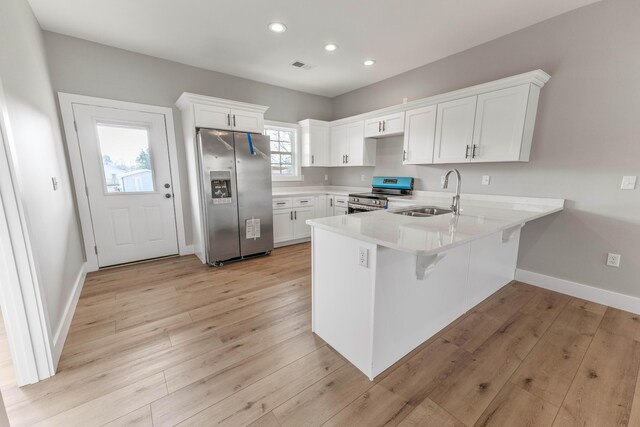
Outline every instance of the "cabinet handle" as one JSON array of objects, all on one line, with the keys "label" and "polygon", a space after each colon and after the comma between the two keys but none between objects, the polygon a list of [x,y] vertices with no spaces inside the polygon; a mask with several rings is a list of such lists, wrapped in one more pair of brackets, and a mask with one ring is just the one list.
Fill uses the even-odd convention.
[{"label": "cabinet handle", "polygon": [[293,211],[290,211],[290,219],[292,222],[293,218]]},{"label": "cabinet handle", "polygon": [[346,162],[348,165],[349,161],[349,155],[347,155],[349,154],[345,155],[346,159]]},{"label": "cabinet handle", "polygon": [[277,205],[282,205],[286,204],[286,202],[276,202]]},{"label": "cabinet handle", "polygon": [[473,144],[472,153],[472,158],[475,158],[476,157],[476,153],[477,145],[475,144]]},{"label": "cabinet handle", "polygon": [[380,134],[382,129],[381,126],[382,128],[382,123],[379,121],[378,123],[379,127],[378,131]]},{"label": "cabinet handle", "polygon": [[330,207],[333,207],[333,199],[331,199],[333,198],[329,199],[330,203]]},{"label": "cabinet handle", "polygon": [[465,159],[469,158],[469,152],[470,146],[468,145],[466,145],[465,158]]},{"label": "cabinet handle", "polygon": [[314,155],[312,155],[311,158],[311,164],[314,164]]},{"label": "cabinet handle", "polygon": [[403,152],[403,161],[406,161],[407,159],[407,152],[405,149]]},{"label": "cabinet handle", "polygon": [[234,113],[233,118],[233,126],[236,127],[236,116]]},{"label": "cabinet handle", "polygon": [[227,122],[228,126],[231,126],[231,123],[230,114],[227,114]]},{"label": "cabinet handle", "polygon": [[386,125],[386,121],[385,119],[382,123],[382,131],[385,132]]},{"label": "cabinet handle", "polygon": [[294,211],[294,219],[297,220],[297,211]]}]

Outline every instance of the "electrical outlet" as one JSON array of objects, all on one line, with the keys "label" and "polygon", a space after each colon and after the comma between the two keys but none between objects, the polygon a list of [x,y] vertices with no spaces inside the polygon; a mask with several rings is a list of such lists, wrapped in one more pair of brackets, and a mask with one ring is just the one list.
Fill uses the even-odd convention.
[{"label": "electrical outlet", "polygon": [[608,253],[607,256],[606,265],[609,266],[614,267],[618,267],[620,266],[621,256],[620,254]]},{"label": "electrical outlet", "polygon": [[404,97],[403,100],[403,102],[401,103],[406,104],[408,102],[408,98],[406,97]]},{"label": "electrical outlet", "polygon": [[366,248],[361,247],[359,248],[358,259],[358,265],[363,267],[368,268],[368,249]]},{"label": "electrical outlet", "polygon": [[53,189],[55,191],[57,190],[59,185],[58,181],[56,177],[51,177]]},{"label": "electrical outlet", "polygon": [[622,190],[634,190],[636,186],[637,177],[635,176],[623,176],[621,187]]},{"label": "electrical outlet", "polygon": [[445,179],[446,179],[444,175],[442,175],[441,178],[440,183],[441,181],[441,185],[444,185],[445,181]]},{"label": "electrical outlet", "polygon": [[364,182],[365,180],[365,174],[362,174],[361,177],[361,181]]},{"label": "electrical outlet", "polygon": [[324,175],[324,180],[327,181],[328,181],[329,177],[329,175],[327,174]]},{"label": "electrical outlet", "polygon": [[489,185],[490,183],[491,177],[488,175],[484,175],[482,178],[482,185]]}]

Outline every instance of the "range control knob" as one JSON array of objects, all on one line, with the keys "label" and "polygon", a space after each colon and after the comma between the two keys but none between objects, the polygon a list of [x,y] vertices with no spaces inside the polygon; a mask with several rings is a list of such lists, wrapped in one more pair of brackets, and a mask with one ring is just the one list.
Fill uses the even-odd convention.
[{"label": "range control knob", "polygon": [[355,201],[353,202],[359,202],[359,199],[357,198],[352,199]]}]

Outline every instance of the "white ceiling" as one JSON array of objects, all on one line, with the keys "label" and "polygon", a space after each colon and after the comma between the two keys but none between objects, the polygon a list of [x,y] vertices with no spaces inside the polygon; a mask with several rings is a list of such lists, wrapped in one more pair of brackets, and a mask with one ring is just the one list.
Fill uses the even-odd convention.
[{"label": "white ceiling", "polygon": [[[37,18],[44,29],[132,51],[289,88],[332,97],[384,79],[464,50],[598,0],[280,0],[29,0]],[[270,33],[266,25],[275,21],[286,23],[287,31],[281,34]],[[295,69],[289,64],[296,60],[315,65],[311,70]],[[322,48],[328,42],[338,43],[339,49],[331,54]],[[363,67],[362,60],[373,57],[377,62],[373,67]]]}]

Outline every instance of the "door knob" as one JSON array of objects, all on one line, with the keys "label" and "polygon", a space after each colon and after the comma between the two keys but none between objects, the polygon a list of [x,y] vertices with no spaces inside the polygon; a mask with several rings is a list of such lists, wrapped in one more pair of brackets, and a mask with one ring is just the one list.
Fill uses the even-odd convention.
[{"label": "door knob", "polygon": [[165,198],[170,198],[173,196],[171,194],[167,193],[165,194]]}]

